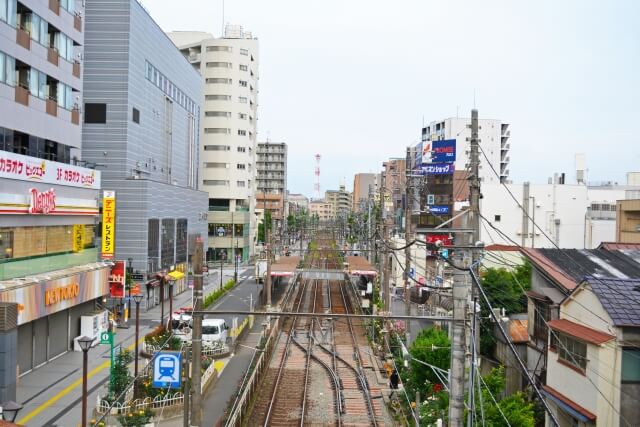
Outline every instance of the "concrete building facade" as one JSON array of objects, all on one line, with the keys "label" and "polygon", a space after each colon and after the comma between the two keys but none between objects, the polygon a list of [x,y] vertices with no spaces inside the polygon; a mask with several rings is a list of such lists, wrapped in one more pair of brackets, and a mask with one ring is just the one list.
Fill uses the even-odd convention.
[{"label": "concrete building facade", "polygon": [[636,199],[632,200],[621,200],[617,201],[616,210],[616,242],[631,243],[640,243],[640,199]]},{"label": "concrete building facade", "polygon": [[[240,27],[228,25],[223,38],[216,38],[205,32],[169,32],[170,38],[201,76],[204,92],[202,100],[201,127],[201,178],[198,187],[209,194],[209,249],[207,253],[207,261],[232,260],[234,252],[245,261],[253,254],[255,237],[257,233],[255,212],[256,174],[258,82],[258,40]],[[219,230],[235,230],[233,237]]]},{"label": "concrete building facade", "polygon": [[320,221],[326,221],[334,219],[336,216],[335,210],[335,206],[333,203],[323,200],[314,200],[309,203],[309,214],[314,217],[316,214]]},{"label": "concrete building facade", "polygon": [[352,210],[352,194],[346,190],[344,185],[340,185],[339,190],[329,190],[325,191],[325,201],[333,205],[333,210],[334,216],[339,216],[343,217],[348,215]]},{"label": "concrete building facade", "polygon": [[276,229],[283,226],[288,213],[287,206],[287,147],[286,143],[279,143],[265,142],[263,143],[258,143],[256,163],[257,179],[256,207],[260,209],[265,208],[271,212],[271,217],[275,224]]},{"label": "concrete building facade", "polygon": [[370,194],[373,193],[377,190],[376,186],[380,183],[380,174],[368,173],[359,173],[354,175],[354,181],[352,197],[352,207],[355,212],[361,212],[366,210],[366,204]]},{"label": "concrete building facade", "polygon": [[[83,159],[100,165],[103,175],[103,190],[115,190],[116,208],[115,259],[129,260],[133,272],[147,277],[147,306],[159,303],[169,290],[156,287],[167,285],[167,280],[156,280],[157,275],[163,276],[171,270],[187,273],[189,257],[197,237],[205,239],[207,232],[207,194],[198,190],[199,134],[201,78],[137,0],[96,0],[87,3],[84,94]],[[176,293],[186,288],[186,278],[176,282]],[[113,38],[114,31],[118,31],[119,37]]]}]

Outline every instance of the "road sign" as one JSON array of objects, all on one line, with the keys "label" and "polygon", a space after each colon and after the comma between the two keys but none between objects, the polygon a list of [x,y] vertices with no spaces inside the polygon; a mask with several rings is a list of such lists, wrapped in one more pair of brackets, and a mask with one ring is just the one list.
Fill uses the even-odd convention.
[{"label": "road sign", "polygon": [[415,270],[412,266],[410,269],[409,276],[410,274],[410,277],[414,278],[415,274]]},{"label": "road sign", "polygon": [[181,385],[181,360],[182,354],[179,352],[162,351],[157,353],[154,359],[153,380],[152,385],[156,388],[172,388],[179,389]]},{"label": "road sign", "polygon": [[113,333],[109,331],[105,331],[100,334],[100,344],[111,345],[113,342]]}]

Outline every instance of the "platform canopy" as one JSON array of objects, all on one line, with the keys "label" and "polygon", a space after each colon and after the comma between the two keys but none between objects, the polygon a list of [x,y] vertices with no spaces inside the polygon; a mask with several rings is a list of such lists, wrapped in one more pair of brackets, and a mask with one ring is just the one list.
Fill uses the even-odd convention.
[{"label": "platform canopy", "polygon": [[346,256],[346,262],[348,265],[348,272],[350,275],[369,276],[377,276],[378,272],[364,257],[356,256]]}]

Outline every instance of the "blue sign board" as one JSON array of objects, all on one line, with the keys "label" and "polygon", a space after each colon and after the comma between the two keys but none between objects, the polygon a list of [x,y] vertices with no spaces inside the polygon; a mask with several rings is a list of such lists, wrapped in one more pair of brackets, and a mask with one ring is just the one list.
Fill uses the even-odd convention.
[{"label": "blue sign board", "polygon": [[410,269],[410,274],[409,272],[410,277],[413,277],[411,278],[415,277],[415,270],[412,266]]},{"label": "blue sign board", "polygon": [[447,249],[441,249],[440,252],[440,254],[443,258],[448,259],[449,255],[449,250]]},{"label": "blue sign board", "polygon": [[179,389],[181,385],[181,358],[182,356],[180,352],[161,351],[157,353],[154,359],[153,374],[153,380],[152,384],[154,388],[172,388]]},{"label": "blue sign board", "polygon": [[433,205],[428,207],[431,214],[449,214],[451,208],[447,205]]},{"label": "blue sign board", "polygon": [[440,175],[453,174],[455,170],[455,167],[453,163],[432,163],[430,164],[423,165],[421,169],[428,175]]},{"label": "blue sign board", "polygon": [[456,158],[456,139],[451,139],[449,140],[438,140],[432,142],[432,154],[431,158],[433,163],[440,163],[455,162]]}]

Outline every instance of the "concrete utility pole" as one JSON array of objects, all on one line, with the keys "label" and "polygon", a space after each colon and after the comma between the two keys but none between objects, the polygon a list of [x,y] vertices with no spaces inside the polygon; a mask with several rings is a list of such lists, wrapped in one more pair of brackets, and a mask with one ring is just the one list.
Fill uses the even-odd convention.
[{"label": "concrete utility pole", "polygon": [[[405,253],[404,288],[405,310],[406,316],[411,314],[409,290],[410,286],[410,275],[411,263],[410,259],[411,255],[411,249],[408,244],[413,240],[412,225],[411,217],[413,209],[413,178],[411,148],[407,146],[406,163],[406,193],[405,216],[405,246],[406,244]],[[410,334],[410,322],[407,320],[406,327],[406,332]]]},{"label": "concrete utility pole", "polygon": [[[466,342],[465,344],[467,307],[470,284],[468,272],[456,269],[454,272],[453,295],[452,349],[451,356],[450,383],[449,420],[450,427],[462,427],[464,422],[464,394],[466,350]],[[470,265],[470,259],[467,255],[466,251],[456,250],[452,259],[453,263],[462,268],[468,268]],[[462,237],[461,242],[467,239],[460,232],[457,237]]]},{"label": "concrete utility pole", "polygon": [[[480,188],[479,163],[478,112],[477,108],[471,111],[471,128],[470,151],[470,170],[471,174],[470,179],[470,205],[469,226],[473,230],[472,237],[473,241],[471,242],[472,246],[480,240]],[[474,255],[474,262],[476,257]]]},{"label": "concrete utility pole", "polygon": [[202,404],[201,381],[201,364],[202,342],[202,325],[203,285],[202,273],[203,247],[202,237],[196,238],[195,251],[192,260],[194,275],[194,306],[192,338],[192,382],[193,394],[191,416],[191,426],[196,427],[200,427],[202,423]]},{"label": "concrete utility pole", "polygon": [[263,223],[265,239],[266,253],[266,258],[267,268],[265,282],[265,304],[267,309],[269,309],[271,305],[271,239],[269,231],[269,226],[272,224],[267,224],[266,207],[266,193],[262,195],[265,197],[263,205]]}]

